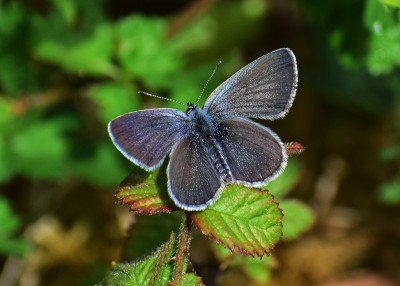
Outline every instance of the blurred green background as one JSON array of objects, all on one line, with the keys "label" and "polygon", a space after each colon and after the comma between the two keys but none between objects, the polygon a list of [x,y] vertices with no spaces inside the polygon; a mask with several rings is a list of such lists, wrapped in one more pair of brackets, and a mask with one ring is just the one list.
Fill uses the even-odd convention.
[{"label": "blurred green background", "polygon": [[303,154],[293,159],[299,167],[290,197],[300,199],[315,211],[315,225],[300,237],[280,244],[274,255],[257,274],[270,269],[267,279],[253,279],[238,267],[224,268],[207,240],[195,237],[192,249],[192,260],[196,271],[208,285],[400,285],[400,279],[400,79],[400,0],[315,1],[307,0],[255,0],[215,1],[151,0],[147,1],[65,0],[32,1],[2,0],[0,8],[0,285],[92,285],[103,280],[112,262],[126,259],[127,231],[135,219],[124,206],[116,205],[114,189],[134,168],[113,146],[106,131],[107,122],[118,115],[143,108],[166,106],[180,108],[177,104],[136,94],[139,89],[184,102],[196,100],[218,60],[223,60],[222,65],[206,90],[205,96],[241,67],[260,56],[280,47],[290,47],[298,59],[299,81],[297,97],[287,118],[274,122],[263,122],[277,132],[285,142],[297,141],[307,148]]}]

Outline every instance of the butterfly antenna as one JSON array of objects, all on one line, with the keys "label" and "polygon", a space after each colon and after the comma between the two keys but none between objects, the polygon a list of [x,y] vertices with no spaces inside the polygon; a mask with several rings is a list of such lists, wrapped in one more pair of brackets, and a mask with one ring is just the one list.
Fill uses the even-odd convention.
[{"label": "butterfly antenna", "polygon": [[142,91],[138,91],[139,94],[148,96],[169,101],[182,105],[186,107],[186,104],[183,103],[173,99],[163,97],[148,93],[149,92]]},{"label": "butterfly antenna", "polygon": [[222,61],[218,61],[218,62],[215,67],[211,75],[207,81],[201,92],[196,101],[195,105],[197,105],[198,102],[201,98],[203,94],[209,83],[218,69],[219,67],[222,63]]}]

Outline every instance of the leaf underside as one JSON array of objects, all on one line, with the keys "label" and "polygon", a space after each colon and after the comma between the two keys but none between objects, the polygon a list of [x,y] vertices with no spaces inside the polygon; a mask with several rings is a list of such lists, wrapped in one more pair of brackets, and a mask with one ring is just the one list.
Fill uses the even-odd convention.
[{"label": "leaf underside", "polygon": [[128,205],[130,210],[138,214],[147,214],[151,215],[161,213],[169,213],[178,209],[167,196],[166,192],[162,193],[160,191],[158,172],[153,172],[148,175],[142,174],[139,170],[138,172],[133,173],[124,180],[116,191],[116,196],[119,202],[122,204]]}]

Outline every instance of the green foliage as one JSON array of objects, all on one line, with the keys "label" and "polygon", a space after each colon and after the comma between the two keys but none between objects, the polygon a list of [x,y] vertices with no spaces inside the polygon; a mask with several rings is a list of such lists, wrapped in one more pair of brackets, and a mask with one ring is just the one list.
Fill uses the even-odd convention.
[{"label": "green foliage", "polygon": [[139,214],[146,214],[167,213],[177,209],[167,195],[164,187],[159,192],[159,185],[157,181],[158,172],[156,171],[148,175],[141,172],[134,172],[123,181],[118,189],[117,188],[116,196],[121,203],[129,205],[131,211],[133,211]]},{"label": "green foliage", "polygon": [[136,89],[126,86],[119,84],[108,82],[110,83],[103,83],[93,86],[89,94],[90,98],[97,104],[97,114],[98,118],[102,120],[105,125],[112,119],[120,115],[139,109],[140,105],[139,98],[133,95],[137,93]]},{"label": "green foliage", "polygon": [[[198,286],[203,285],[200,278],[191,273],[186,273],[186,261],[181,273],[176,273],[178,266],[178,262],[174,259],[179,251],[179,240],[176,239],[176,235],[172,233],[168,241],[162,245],[151,255],[139,261],[131,263],[121,263],[115,266],[102,284],[100,284],[101,286],[116,285],[165,285],[169,284],[173,285]],[[177,282],[178,279],[182,282]]]},{"label": "green foliage", "polygon": [[[400,21],[398,17],[398,11],[384,6],[379,0],[368,0],[364,14],[364,23],[370,34],[369,50],[367,57],[367,66],[372,74],[386,74],[392,71],[396,66],[400,66]],[[397,1],[392,1],[392,5]]]},{"label": "green foliage", "polygon": [[[307,230],[311,227],[315,220],[315,216],[312,210],[306,205],[297,200],[284,198],[293,188],[295,184],[299,179],[301,174],[299,164],[294,158],[290,158],[287,166],[284,172],[277,178],[273,181],[268,183],[263,189],[268,189],[270,193],[274,195],[274,201],[278,204],[283,213],[282,224],[283,240],[289,240],[296,239]],[[217,257],[226,268],[238,267],[248,275],[250,279],[260,284],[264,284],[268,282],[270,274],[270,270],[273,264],[274,259],[273,254],[270,256],[263,256],[261,260],[256,260],[242,254],[234,253],[219,246],[215,246],[215,251]],[[246,198],[248,192],[241,194],[236,194],[236,198],[243,197],[245,200],[245,206],[244,211],[251,215],[253,209]],[[235,228],[238,223],[230,223],[227,225],[236,225],[232,229],[236,233],[244,234],[246,233]],[[235,236],[231,234],[227,237]],[[268,221],[274,221],[269,218]],[[219,204],[218,200],[215,205]],[[213,209],[212,205],[209,209]],[[196,217],[198,213],[193,216]],[[214,218],[213,222],[217,219]],[[229,204],[232,204],[232,200]],[[244,250],[242,253],[246,253]]]},{"label": "green foliage", "polygon": [[398,0],[381,0],[382,2],[383,3],[389,6],[400,8],[400,1]]},{"label": "green foliage", "polygon": [[14,214],[8,203],[6,199],[0,196],[0,253],[8,255],[17,255],[19,256],[23,255],[29,251],[30,245],[24,239],[18,238],[13,237],[19,228],[21,224],[20,220],[16,214]]},{"label": "green foliage", "polygon": [[97,76],[104,75],[113,76],[114,72],[114,67],[111,60],[113,53],[113,35],[112,27],[106,24],[99,24],[88,38],[79,42],[74,45],[65,45],[61,44],[57,41],[40,41],[35,50],[37,57],[60,65],[60,67],[68,71],[83,75],[90,75]]},{"label": "green foliage", "polygon": [[132,76],[138,77],[149,85],[162,85],[166,84],[168,77],[181,67],[179,54],[172,42],[165,40],[166,22],[160,19],[153,19],[137,16],[134,17],[129,17],[117,23],[115,27],[116,35],[118,42],[117,57],[125,71]]},{"label": "green foliage", "polygon": [[[181,53],[176,44],[164,37],[166,30],[166,20],[136,16],[125,17],[113,23],[105,21],[101,1],[77,1],[53,0],[48,13],[40,14],[29,12],[17,1],[2,5],[0,23],[0,67],[4,72],[0,76],[0,92],[5,93],[5,98],[0,98],[0,126],[3,131],[0,135],[0,181],[5,181],[17,174],[21,174],[29,178],[45,180],[67,180],[72,177],[80,178],[96,185],[115,185],[126,172],[126,168],[122,163],[124,159],[109,145],[109,141],[103,135],[109,120],[122,114],[141,108],[142,103],[138,96],[135,81],[142,81],[154,88],[166,86],[168,82],[168,77],[181,72]],[[56,90],[32,95],[32,100],[24,99],[19,100],[13,98],[52,85],[52,79],[66,72],[77,77],[91,77],[97,79],[85,91],[79,90],[70,91]],[[96,120],[101,124],[100,137],[86,131],[83,124],[94,111]],[[84,105],[79,109],[72,110],[69,105],[77,94],[86,94],[85,101],[90,103]],[[49,64],[44,68],[38,69],[33,60]],[[81,134],[80,142],[76,140],[76,134]],[[55,76],[48,77],[48,72]],[[65,106],[58,103],[65,101]]]},{"label": "green foliage", "polygon": [[222,193],[217,202],[203,211],[194,213],[192,215],[193,222],[201,232],[232,251],[238,250],[242,253],[262,257],[265,253],[269,254],[273,247],[281,239],[282,223],[282,213],[277,204],[272,197],[267,191],[256,190],[241,186],[228,186]]},{"label": "green foliage", "polygon": [[400,204],[400,180],[398,179],[394,179],[394,180],[383,183],[380,187],[378,191],[379,199],[383,203],[391,205]]},{"label": "green foliage", "polygon": [[298,200],[282,200],[279,205],[282,209],[284,214],[283,221],[283,238],[286,240],[298,238],[301,234],[307,230],[313,224],[315,219],[313,211],[309,207]]},{"label": "green foliage", "polygon": [[238,267],[248,275],[250,279],[262,285],[266,284],[269,280],[270,274],[270,270],[273,265],[273,256],[264,256],[260,259],[255,259],[246,255],[234,253],[220,245],[214,244],[214,252],[216,256],[221,263],[223,269],[228,268]]},{"label": "green foliage", "polygon": [[282,208],[284,214],[283,219],[283,239],[287,240],[297,238],[313,224],[315,219],[313,211],[306,205],[297,200],[289,200],[282,197],[288,194],[287,193],[291,191],[294,185],[300,179],[300,167],[298,163],[295,159],[289,159],[288,165],[283,173],[278,178],[271,182],[265,187],[274,195],[279,204],[280,208]]},{"label": "green foliage", "polygon": [[280,176],[263,187],[263,189],[268,189],[271,193],[273,195],[277,198],[282,198],[290,192],[293,187],[300,177],[300,167],[298,162],[294,159],[289,159],[287,166],[284,171]]},{"label": "green foliage", "polygon": [[64,133],[68,127],[70,118],[57,118],[59,119],[46,122],[34,121],[26,126],[23,130],[13,136],[10,143],[10,151],[14,154],[13,158],[17,158],[11,164],[12,168],[18,172],[38,179],[53,178],[61,178],[65,170],[65,164],[68,154],[67,143],[64,137]]}]

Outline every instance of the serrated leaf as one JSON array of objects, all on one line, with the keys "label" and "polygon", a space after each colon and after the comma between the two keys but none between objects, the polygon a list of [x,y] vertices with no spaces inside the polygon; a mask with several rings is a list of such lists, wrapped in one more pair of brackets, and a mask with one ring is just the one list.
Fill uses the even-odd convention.
[{"label": "serrated leaf", "polygon": [[[106,286],[112,286],[117,285],[122,286],[141,285],[145,286],[149,285],[156,286],[164,286],[170,284],[173,278],[175,267],[174,258],[178,250],[176,234],[172,233],[168,241],[156,250],[153,254],[142,260],[132,263],[125,263],[117,264],[101,285]],[[181,286],[198,286],[203,285],[200,278],[192,273],[185,273],[186,269],[186,264],[183,270],[183,282]]]},{"label": "serrated leaf", "polygon": [[315,220],[314,212],[307,206],[301,202],[297,200],[286,200],[279,203],[279,207],[283,210],[284,215],[283,220],[283,239],[287,240],[296,238],[304,232],[311,227]]},{"label": "serrated leaf", "polygon": [[270,193],[257,189],[251,189],[243,186],[231,185],[226,188],[217,202],[204,211],[191,214],[192,219],[196,226],[202,233],[228,248],[232,251],[237,250],[244,254],[262,257],[266,252],[268,255],[275,245],[282,238],[282,212]]},{"label": "serrated leaf", "polygon": [[127,177],[120,185],[116,192],[116,196],[121,203],[124,204],[129,205],[131,211],[141,214],[145,214],[168,213],[178,209],[167,196],[166,192],[159,192],[159,187],[156,180],[157,180],[158,172],[153,172],[148,175],[139,170],[138,170]]},{"label": "serrated leaf", "polygon": [[167,242],[157,249],[154,254],[140,261],[132,263],[121,263],[116,265],[106,279],[105,284],[103,284],[112,286],[117,285],[121,286],[142,285],[167,285],[168,281],[172,278],[173,270],[173,265],[171,261],[175,253],[175,248],[174,246],[176,237],[173,233]]}]

